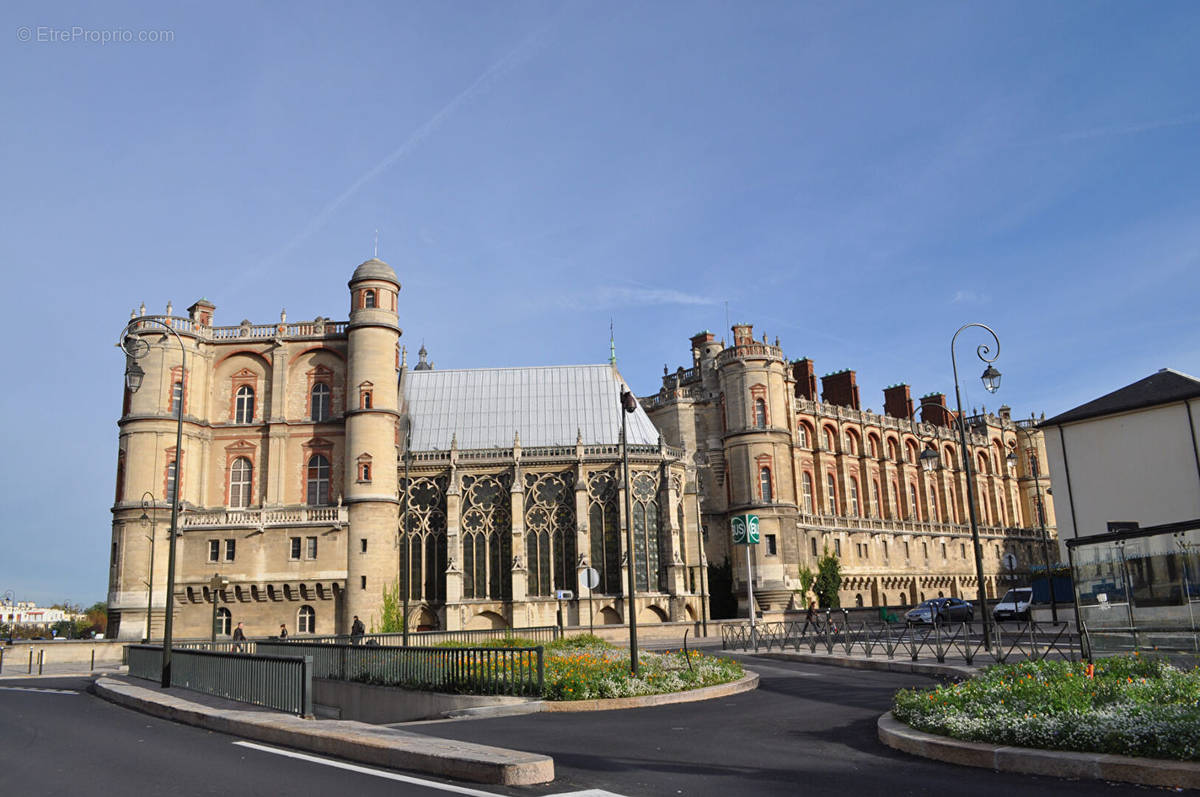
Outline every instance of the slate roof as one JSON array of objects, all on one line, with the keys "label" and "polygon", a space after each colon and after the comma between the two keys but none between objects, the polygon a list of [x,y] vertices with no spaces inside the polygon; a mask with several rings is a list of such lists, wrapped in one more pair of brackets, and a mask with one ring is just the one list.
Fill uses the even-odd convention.
[{"label": "slate roof", "polygon": [[[459,449],[510,448],[518,431],[522,447],[539,446],[574,446],[580,431],[584,444],[619,443],[621,417],[619,396],[623,387],[628,388],[613,365],[589,365],[448,370],[408,371],[403,376],[404,401],[412,423],[412,450],[450,449],[452,436],[456,436]],[[660,435],[640,405],[627,417],[630,444],[657,444]]]},{"label": "slate roof", "polygon": [[373,257],[359,265],[354,272],[348,284],[352,285],[360,280],[373,279],[380,279],[399,285],[399,281],[395,272],[388,264],[381,260]]},{"label": "slate roof", "polygon": [[1046,427],[1144,408],[1183,401],[1188,399],[1200,397],[1200,379],[1169,368],[1163,368],[1154,374],[1040,423],[1039,427]]}]

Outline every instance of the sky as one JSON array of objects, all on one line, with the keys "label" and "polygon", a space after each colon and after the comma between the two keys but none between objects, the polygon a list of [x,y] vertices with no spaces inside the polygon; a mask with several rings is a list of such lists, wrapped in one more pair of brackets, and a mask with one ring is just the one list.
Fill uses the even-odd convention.
[{"label": "sky", "polygon": [[621,372],[640,395],[657,392],[663,367],[691,366],[687,337],[705,328],[728,340],[729,322],[751,322],[793,358],[812,357],[818,373],[856,369],[864,407],[881,408],[883,387],[907,381],[915,394],[954,391],[949,341],[963,323],[988,323],[1000,338],[1001,392],[985,395],[973,347],[991,340],[980,329],[963,332],[957,349],[966,405],[1053,415],[1167,367],[1200,375],[1197,300],[1200,288],[1200,6],[1192,2],[754,2],[430,2],[254,3],[5,3],[0,10],[0,264],[9,379],[22,388],[0,396],[7,422],[2,472],[8,519],[0,529],[0,590],[29,601],[91,603],[106,598],[123,361],[113,344],[133,308],[180,313],[202,295],[217,305],[215,324],[347,317],[346,279],[375,249],[399,274],[402,341],[447,368],[606,362],[611,322]]}]

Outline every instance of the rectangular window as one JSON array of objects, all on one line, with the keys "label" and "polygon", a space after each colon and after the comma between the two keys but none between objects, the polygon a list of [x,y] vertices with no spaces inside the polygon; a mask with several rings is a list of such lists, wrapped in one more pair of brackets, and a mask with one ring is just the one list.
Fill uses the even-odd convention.
[{"label": "rectangular window", "polygon": [[887,540],[883,540],[882,542],[883,556],[886,560],[889,555],[889,544]]},{"label": "rectangular window", "polygon": [[960,544],[960,556],[965,559],[966,557],[965,544]]},{"label": "rectangular window", "polygon": [[769,555],[777,555],[777,544],[776,535],[772,534],[766,535],[767,553]]},{"label": "rectangular window", "polygon": [[301,537],[290,537],[290,557],[292,560],[296,560],[300,559],[301,553]]},{"label": "rectangular window", "polygon": [[904,547],[904,554],[906,559],[910,558],[910,546],[908,540],[903,543]]},{"label": "rectangular window", "polygon": [[236,540],[232,539],[227,539],[225,542],[225,560],[231,562],[235,560]]},{"label": "rectangular window", "polygon": [[311,559],[317,559],[317,546],[318,538],[314,536],[306,538],[306,558]]},{"label": "rectangular window", "polygon": [[817,540],[815,536],[810,539],[811,547],[811,553],[814,557],[818,555],[817,544]]},{"label": "rectangular window", "polygon": [[367,586],[367,578],[364,574],[360,578],[360,589],[366,590]]},{"label": "rectangular window", "polygon": [[219,561],[220,541],[214,539],[209,541],[209,553],[208,560],[211,562],[215,562]]},{"label": "rectangular window", "polygon": [[360,553],[367,553],[367,538],[360,538]]},{"label": "rectangular window", "polygon": [[841,544],[840,539],[834,539],[835,552],[835,556],[840,557],[841,555]]},{"label": "rectangular window", "polygon": [[116,567],[118,563],[118,546],[116,542],[112,542],[111,559],[111,566]]},{"label": "rectangular window", "polygon": [[943,560],[947,559],[947,547],[945,542],[941,542],[941,553]]}]

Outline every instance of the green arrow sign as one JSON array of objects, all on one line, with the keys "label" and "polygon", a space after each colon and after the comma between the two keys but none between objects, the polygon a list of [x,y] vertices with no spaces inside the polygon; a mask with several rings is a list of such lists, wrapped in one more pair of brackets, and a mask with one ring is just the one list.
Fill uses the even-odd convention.
[{"label": "green arrow sign", "polygon": [[731,516],[731,522],[732,540],[733,544],[750,545],[758,544],[760,540],[758,516],[753,514]]}]

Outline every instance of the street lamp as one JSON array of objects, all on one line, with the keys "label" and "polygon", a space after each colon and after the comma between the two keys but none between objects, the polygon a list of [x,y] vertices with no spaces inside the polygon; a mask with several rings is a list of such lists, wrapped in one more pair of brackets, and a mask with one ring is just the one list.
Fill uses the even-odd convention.
[{"label": "street lamp", "polygon": [[7,590],[3,595],[4,603],[8,608],[9,617],[8,628],[8,645],[12,647],[15,622],[14,600],[15,596],[13,590]]},{"label": "street lamp", "polygon": [[[1035,480],[1036,500],[1036,507],[1043,544],[1043,551],[1046,569],[1047,580],[1050,594],[1052,614],[1052,621],[1057,624],[1058,620],[1057,611],[1057,603],[1055,594],[1049,547],[1049,537],[1045,522],[1045,510],[1040,485],[1040,458],[1036,457],[1030,460],[1030,469]],[[1036,452],[1036,446],[1032,431],[1020,426],[1016,426],[1017,431],[1025,435],[1027,440]],[[1006,459],[1010,468],[1015,471],[1018,462],[1018,458],[1015,452],[1010,451]]]},{"label": "street lamp", "polygon": [[[141,499],[142,513],[140,522],[143,527],[150,525],[150,533],[147,538],[150,542],[150,550],[149,573],[147,585],[146,631],[144,636],[148,645],[151,637],[151,618],[156,535],[156,527],[157,515],[154,505],[154,495],[149,491],[145,491]],[[175,472],[178,474],[178,464]],[[147,513],[154,512],[153,516]]]},{"label": "street lamp", "polygon": [[[171,686],[171,654],[173,623],[175,568],[179,510],[182,488],[180,477],[183,459],[182,440],[184,392],[182,386],[176,408],[177,421],[174,477],[171,492],[171,516],[169,532],[169,546],[163,645],[161,686],[165,689]],[[126,356],[125,384],[130,393],[136,393],[141,386],[145,373],[137,362],[149,352],[150,345],[134,332],[143,330],[148,325],[153,324],[169,332],[179,344],[181,353],[181,379],[186,380],[186,348],[182,339],[171,325],[159,318],[142,316],[130,321],[121,332],[119,344]]]},{"label": "street lamp", "polygon": [[622,390],[620,398],[621,406],[621,446],[623,458],[623,480],[625,496],[626,535],[628,570],[628,590],[629,594],[628,607],[630,636],[631,670],[634,677],[639,675],[636,609],[636,591],[634,547],[632,524],[632,486],[630,482],[626,416],[636,410],[637,400],[629,390]]},{"label": "street lamp", "polygon": [[[950,349],[954,379],[958,421],[962,451],[963,467],[966,484],[968,510],[972,535],[977,581],[977,598],[981,612],[986,612],[987,607],[981,544],[979,536],[970,453],[966,436],[966,426],[963,414],[954,345],[958,336],[962,331],[972,327],[982,328],[990,334],[995,342],[995,353],[990,356],[991,348],[986,344],[979,345],[976,350],[977,356],[987,365],[981,377],[985,388],[992,394],[999,389],[1001,374],[992,364],[999,355],[1000,345],[998,337],[990,327],[979,323],[969,323],[959,328],[952,338]],[[983,627],[985,649],[991,650],[991,636],[989,624],[985,616]]]},{"label": "street lamp", "polygon": [[402,513],[401,536],[403,551],[403,557],[404,577],[398,581],[398,587],[403,582],[402,612],[403,616],[402,627],[402,646],[407,647],[409,642],[409,599],[411,590],[410,581],[412,575],[409,558],[411,541],[409,533],[409,498],[411,494],[410,468],[411,462],[411,427],[406,432],[404,458],[405,469],[404,484],[404,500]]}]

